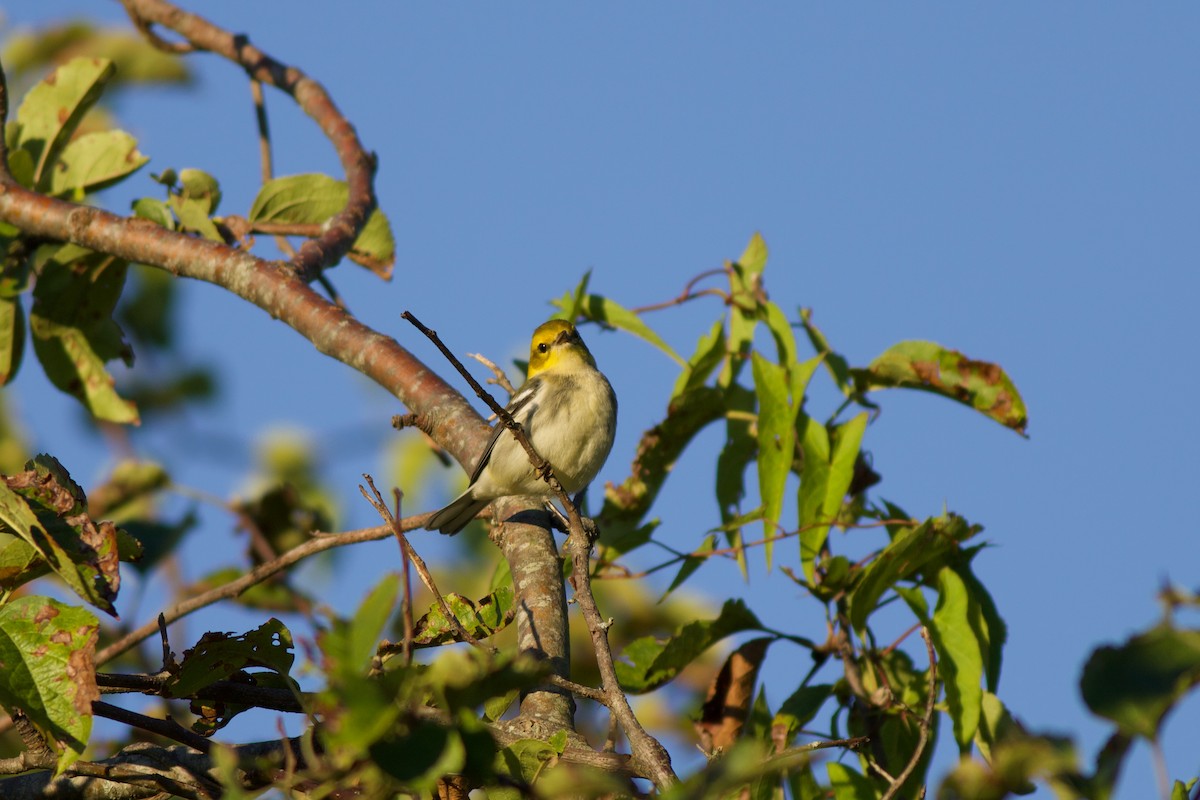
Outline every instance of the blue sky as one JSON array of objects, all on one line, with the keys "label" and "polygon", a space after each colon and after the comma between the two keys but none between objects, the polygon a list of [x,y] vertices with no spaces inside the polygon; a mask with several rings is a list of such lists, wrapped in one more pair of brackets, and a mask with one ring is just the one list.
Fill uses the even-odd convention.
[{"label": "blue sky", "polygon": [[[592,268],[592,289],[630,307],[672,298],[692,276],[737,256],[756,229],[771,247],[766,288],[785,311],[808,306],[834,346],[860,365],[900,339],[930,339],[1005,366],[1030,410],[1029,441],[944,400],[922,395],[888,394],[865,442],[884,481],[878,492],[917,515],[938,514],[943,504],[985,525],[994,547],[975,562],[1011,629],[1000,694],[1027,726],[1077,734],[1088,764],[1108,729],[1087,713],[1075,687],[1090,649],[1151,625],[1160,614],[1154,595],[1166,579],[1198,587],[1194,505],[1200,432],[1194,413],[1200,193],[1200,7],[1184,3],[1087,5],[705,4],[471,6],[359,2],[336,14],[326,2],[209,3],[202,12],[323,82],[379,159],[378,195],[398,240],[396,279],[387,286],[349,265],[331,275],[353,311],[438,366],[433,350],[398,318],[406,308],[440,331],[456,352],[482,351],[499,360],[518,355],[555,298]],[[349,527],[373,522],[354,500],[359,473],[378,467],[395,404],[347,368],[314,354],[296,334],[214,288],[189,283],[185,314],[189,353],[227,366],[220,405],[191,421],[196,436],[217,432],[239,442],[286,424],[311,428],[329,454],[326,476],[344,488]],[[194,91],[130,93],[116,109],[156,171],[169,166],[206,168],[222,181],[225,212],[245,213],[258,182],[257,147],[245,79],[231,65],[201,55]],[[591,333],[588,341],[621,397],[620,439],[602,479],[622,478],[640,431],[657,420],[675,374],[670,361],[625,335]],[[40,435],[35,445],[58,455],[85,484],[102,476],[114,455],[99,440],[50,422],[74,411],[27,365],[12,392]],[[665,541],[688,548],[716,521],[715,508],[694,501],[711,487],[712,436],[681,462],[659,507]],[[337,170],[331,149],[283,97],[268,94],[278,173]],[[225,462],[183,456],[168,442],[149,440],[138,445],[213,492],[233,491],[249,468],[248,448]],[[1200,701],[1192,697],[1166,726],[1168,765],[1175,778],[1199,772]],[[4,2],[5,22],[16,25],[83,15],[122,22],[116,3]],[[704,303],[649,320],[677,349],[687,353],[720,309]],[[745,596],[777,606],[783,622],[798,592],[758,567]],[[1147,797],[1154,785],[1147,751],[1140,747],[1121,784],[1121,797]],[[720,597],[741,580],[716,568],[692,581]],[[368,572],[395,552],[369,549],[355,560]],[[366,577],[330,600],[353,608]],[[155,193],[143,174],[136,194]]]}]

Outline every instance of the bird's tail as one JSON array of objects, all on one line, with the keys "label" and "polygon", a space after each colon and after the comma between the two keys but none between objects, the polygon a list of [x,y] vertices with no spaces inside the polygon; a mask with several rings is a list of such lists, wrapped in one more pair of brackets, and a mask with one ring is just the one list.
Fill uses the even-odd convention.
[{"label": "bird's tail", "polygon": [[444,508],[434,514],[425,525],[426,530],[436,530],[444,534],[453,535],[459,532],[487,506],[490,500],[486,499],[476,499],[469,490],[461,495]]}]

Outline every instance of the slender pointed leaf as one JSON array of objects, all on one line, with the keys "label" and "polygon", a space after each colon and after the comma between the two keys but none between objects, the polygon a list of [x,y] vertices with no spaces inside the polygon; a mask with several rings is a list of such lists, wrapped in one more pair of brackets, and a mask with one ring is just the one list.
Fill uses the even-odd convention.
[{"label": "slender pointed leaf", "polygon": [[965,583],[951,568],[944,568],[938,574],[938,602],[931,621],[930,634],[939,657],[938,669],[945,687],[946,697],[955,737],[961,749],[968,748],[979,726],[983,689],[983,660],[981,642],[977,639],[970,617],[970,597]]},{"label": "slender pointed leaf", "polygon": [[660,350],[685,369],[688,365],[677,352],[635,314],[609,298],[594,294],[589,294],[584,299],[581,310],[584,318],[620,329],[637,336]]},{"label": "slender pointed leaf", "polygon": [[622,653],[622,660],[615,663],[618,678],[625,691],[636,693],[648,692],[672,680],[680,671],[711,646],[725,637],[741,631],[760,628],[760,622],[741,600],[728,600],[716,620],[699,620],[686,624],[667,640],[661,641],[651,636],[640,638],[629,644]]},{"label": "slender pointed leaf", "polygon": [[794,457],[796,407],[792,406],[789,397],[787,372],[785,368],[771,362],[755,351],[752,355],[752,368],[759,405],[757,432],[758,455],[757,462],[760,493],[764,509],[763,528],[768,541],[763,552],[769,570],[773,548],[772,540],[778,533],[784,492]]}]

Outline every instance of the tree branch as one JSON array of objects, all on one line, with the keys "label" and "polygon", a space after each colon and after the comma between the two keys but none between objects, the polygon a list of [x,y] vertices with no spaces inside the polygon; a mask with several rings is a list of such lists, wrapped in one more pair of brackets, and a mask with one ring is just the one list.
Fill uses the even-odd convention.
[{"label": "tree branch", "polygon": [[[160,616],[168,623],[221,600],[234,598],[251,587],[297,562],[322,551],[351,544],[382,539],[392,535],[391,529],[386,526],[379,526],[332,535],[316,537],[295,547],[272,560],[259,565],[238,579],[183,601],[162,612]],[[158,631],[159,623],[157,619],[146,623],[96,653],[96,664],[101,665],[123,653]],[[400,522],[407,531],[421,527],[427,515],[420,515]]]},{"label": "tree branch", "polygon": [[[333,145],[345,173],[349,191],[347,205],[330,219],[325,230],[319,237],[304,244],[291,262],[297,273],[306,281],[312,281],[325,269],[345,256],[376,205],[373,187],[375,158],[365,151],[354,128],[338,109],[322,85],[308,77],[299,69],[277,61],[252,45],[244,35],[235,35],[218,27],[202,17],[182,10],[164,0],[122,0],[127,12],[137,27],[145,33],[153,23],[177,32],[194,48],[215,53],[241,66],[253,80],[274,86],[293,97],[300,108],[313,119]],[[151,37],[151,42],[162,42],[158,37]]]}]

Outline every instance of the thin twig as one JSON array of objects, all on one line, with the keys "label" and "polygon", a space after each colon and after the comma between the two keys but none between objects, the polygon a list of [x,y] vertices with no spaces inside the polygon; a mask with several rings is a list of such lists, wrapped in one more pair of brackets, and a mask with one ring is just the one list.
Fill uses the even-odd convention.
[{"label": "thin twig", "polygon": [[[251,76],[250,83],[250,91],[255,113],[256,122],[258,133],[261,169],[261,178],[263,186],[273,179],[273,160],[269,124],[261,82]],[[290,242],[282,235],[275,235],[274,240],[277,246],[289,259],[295,257],[296,253]]]},{"label": "thin twig", "polygon": [[[820,527],[831,526],[829,521],[811,523],[792,531],[728,547],[704,551],[695,551],[681,553],[655,540],[650,542],[674,553],[674,557],[637,573],[626,569],[616,574],[595,574],[595,578],[603,580],[622,580],[642,578],[688,559],[704,559],[715,557],[733,558],[738,552],[749,548],[761,546],[796,537],[809,530]],[[837,526],[849,530],[868,529],[898,524],[919,524],[917,520],[899,519],[889,519],[865,523],[837,524]],[[616,567],[612,564],[599,565],[605,568]]]},{"label": "thin twig", "polygon": [[359,486],[360,491],[366,500],[376,509],[396,538],[403,552],[415,568],[424,585],[432,594],[438,607],[446,618],[447,622],[462,639],[479,648],[492,653],[498,652],[494,647],[481,643],[463,626],[446,602],[436,585],[425,563],[411,546],[396,519],[385,504],[370,475],[365,473],[363,475],[374,496],[369,495],[365,487]]},{"label": "thin twig", "polygon": [[[317,536],[267,562],[262,563],[239,578],[181,602],[162,612],[161,616],[169,623],[218,601],[233,598],[255,585],[301,560],[322,551],[342,546],[387,538],[393,532],[386,526],[378,526],[335,534]],[[158,631],[158,619],[141,626],[96,653],[96,664],[100,665],[125,652]],[[429,515],[423,514],[400,521],[400,525],[407,531],[421,528]]]},{"label": "thin twig", "polygon": [[[409,556],[407,548],[401,548],[403,592],[401,616],[403,624],[403,645],[402,652],[405,665],[409,665],[412,661],[413,645],[415,626],[413,614],[413,598],[411,576],[412,561]],[[394,488],[393,492],[395,507],[394,515],[399,518],[402,494],[398,488]]]},{"label": "thin twig", "polygon": [[925,712],[919,724],[920,729],[918,741],[909,762],[880,800],[892,800],[915,770],[922,756],[929,739],[936,704],[938,679],[936,653],[928,629],[922,626],[921,635],[926,645],[929,662],[929,677]]},{"label": "thin twig", "polygon": [[467,353],[467,356],[474,359],[490,369],[493,373],[495,377],[487,382],[498,385],[506,391],[510,397],[515,393],[515,389],[509,380],[507,375],[504,370],[492,361],[483,355],[478,353]]},{"label": "thin twig", "polygon": [[594,701],[608,707],[609,699],[604,692],[598,689],[580,684],[556,674],[552,674],[547,677],[547,682],[559,688],[565,689],[578,696]]},{"label": "thin twig", "polygon": [[601,689],[608,699],[606,704],[621,725],[629,743],[635,769],[653,781],[657,788],[664,790],[677,783],[678,779],[671,765],[670,756],[658,740],[645,731],[629,704],[617,678],[607,631],[610,625],[602,618],[592,593],[590,582],[590,564],[591,542],[586,534],[577,508],[572,504],[567,505],[570,527],[566,548],[571,556],[573,568],[570,579],[576,600],[587,625],[601,678]]},{"label": "thin twig", "polygon": [[707,289],[693,293],[692,290],[699,281],[710,276],[724,274],[728,271],[727,268],[719,268],[702,272],[691,279],[680,294],[674,299],[658,303],[631,309],[633,313],[637,314],[669,308],[700,296],[711,295],[716,295],[728,301],[729,297],[724,291],[717,289]]},{"label": "thin twig", "polygon": [[[251,78],[276,87],[292,96],[302,110],[315,121],[333,145],[345,174],[349,191],[346,205],[331,218],[318,238],[305,242],[291,262],[296,274],[309,281],[347,254],[376,205],[373,184],[375,158],[365,150],[354,128],[335,105],[325,89],[298,69],[275,60],[249,42],[244,35],[235,35],[218,27],[199,15],[184,11],[164,0],[121,0],[133,23],[157,46],[165,44],[149,29],[154,24],[173,30],[185,40],[189,47],[213,52],[241,66]],[[168,50],[178,48],[166,43]]]},{"label": "thin twig", "polygon": [[560,500],[569,505],[570,501],[562,487],[553,474],[551,466],[533,447],[522,427],[478,382],[466,369],[440,339],[437,333],[424,325],[410,311],[404,311],[401,316],[412,324],[432,342],[498,418],[499,422],[511,431],[528,455],[535,470],[547,483]]},{"label": "thin twig", "polygon": [[551,466],[533,447],[523,429],[474,378],[441,341],[436,332],[426,327],[406,310],[402,316],[429,338],[481,398],[521,444],[538,474],[547,482],[567,513],[570,525],[566,548],[572,559],[573,568],[570,580],[590,634],[602,683],[601,690],[607,699],[605,703],[621,724],[631,748],[631,755],[636,771],[652,780],[660,790],[676,784],[678,779],[671,766],[670,757],[665,748],[641,726],[618,682],[607,632],[609,625],[601,616],[590,587],[590,561],[592,540],[585,531],[580,512],[554,476]]}]

